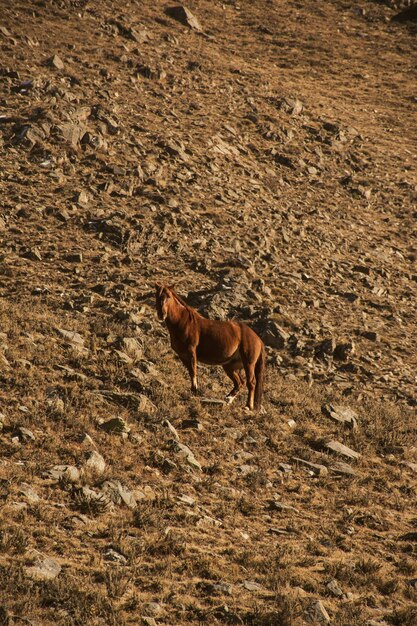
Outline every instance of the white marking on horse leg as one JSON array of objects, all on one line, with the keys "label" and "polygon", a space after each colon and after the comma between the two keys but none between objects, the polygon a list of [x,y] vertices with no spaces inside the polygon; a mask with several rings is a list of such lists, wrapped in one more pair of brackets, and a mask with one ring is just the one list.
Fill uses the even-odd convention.
[{"label": "white marking on horse leg", "polygon": [[226,396],[226,401],[229,405],[233,403],[236,398],[237,394],[233,395],[230,395]]}]

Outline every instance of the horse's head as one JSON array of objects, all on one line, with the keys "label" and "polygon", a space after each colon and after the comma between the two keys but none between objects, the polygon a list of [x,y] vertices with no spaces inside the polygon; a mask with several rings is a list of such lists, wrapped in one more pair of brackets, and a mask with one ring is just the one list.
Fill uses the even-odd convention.
[{"label": "horse's head", "polygon": [[168,315],[170,305],[174,302],[174,298],[171,290],[169,287],[155,283],[156,297],[156,308],[159,320],[161,321],[165,321]]}]

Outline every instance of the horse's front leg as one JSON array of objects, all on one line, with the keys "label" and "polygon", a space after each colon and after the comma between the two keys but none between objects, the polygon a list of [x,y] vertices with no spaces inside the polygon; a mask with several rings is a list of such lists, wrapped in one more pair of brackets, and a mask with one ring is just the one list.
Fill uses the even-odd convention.
[{"label": "horse's front leg", "polygon": [[197,360],[195,347],[194,349],[190,349],[188,353],[181,358],[188,371],[190,376],[191,382],[191,391],[196,394],[198,390],[197,377]]}]

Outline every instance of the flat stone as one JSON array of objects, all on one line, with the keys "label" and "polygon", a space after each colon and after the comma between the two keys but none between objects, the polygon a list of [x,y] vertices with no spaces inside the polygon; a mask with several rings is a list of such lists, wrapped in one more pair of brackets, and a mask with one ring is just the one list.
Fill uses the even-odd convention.
[{"label": "flat stone", "polygon": [[301,458],[296,457],[292,457],[292,460],[296,463],[305,467],[310,470],[315,474],[321,476],[327,476],[328,474],[328,470],[326,466],[320,464],[316,464],[308,461]]},{"label": "flat stone", "polygon": [[55,480],[63,480],[67,481],[71,483],[78,483],[80,479],[80,472],[77,467],[70,465],[57,465],[49,469],[46,473],[45,471],[44,477],[49,478]]},{"label": "flat stone", "polygon": [[99,427],[102,430],[108,433],[117,433],[115,434],[129,433],[131,429],[130,428],[127,423],[123,418],[119,417],[114,417],[100,424]]},{"label": "flat stone", "polygon": [[356,459],[360,458],[361,454],[353,450],[341,443],[335,440],[332,440],[326,444],[325,443],[325,448],[331,451],[346,457],[350,459]]},{"label": "flat stone", "polygon": [[328,469],[333,472],[340,475],[350,476],[351,477],[356,475],[356,473],[354,469],[348,464],[342,461],[338,461],[338,462],[333,463]]},{"label": "flat stone", "polygon": [[56,560],[45,556],[35,550],[31,550],[27,555],[29,559],[33,561],[32,565],[24,567],[24,572],[27,577],[39,581],[47,581],[54,580],[60,573],[62,568]]},{"label": "flat stone", "polygon": [[135,509],[137,505],[135,498],[132,492],[127,488],[120,483],[120,481],[113,480],[109,481],[105,481],[101,486],[102,491],[109,497],[112,502],[119,505],[123,503],[130,509]]},{"label": "flat stone", "polygon": [[49,59],[49,65],[55,68],[56,69],[60,70],[64,69],[64,64],[60,57],[57,55],[55,55]]},{"label": "flat stone", "polygon": [[332,405],[330,404],[323,407],[324,412],[332,419],[340,423],[345,424],[349,426],[355,430],[358,426],[358,418],[357,413],[348,407],[341,405]]},{"label": "flat stone", "polygon": [[87,454],[86,462],[85,460],[84,466],[98,474],[102,474],[105,470],[106,466],[106,463],[102,455],[96,451],[92,451]]},{"label": "flat stone", "polygon": [[306,618],[311,622],[317,622],[320,624],[327,624],[331,622],[330,617],[322,602],[318,600],[312,603],[308,608]]},{"label": "flat stone", "polygon": [[60,328],[56,328],[57,332],[69,343],[72,344],[76,344],[80,346],[84,346],[84,340],[80,334],[74,331],[70,331]]},{"label": "flat stone", "polygon": [[175,19],[184,25],[188,26],[194,30],[202,33],[202,28],[198,20],[190,10],[186,6],[178,5],[180,6],[170,7],[165,10],[166,14]]},{"label": "flat stone", "polygon": [[22,483],[19,487],[19,493],[20,493],[25,496],[29,504],[37,504],[41,500],[37,493],[33,487],[27,483]]}]

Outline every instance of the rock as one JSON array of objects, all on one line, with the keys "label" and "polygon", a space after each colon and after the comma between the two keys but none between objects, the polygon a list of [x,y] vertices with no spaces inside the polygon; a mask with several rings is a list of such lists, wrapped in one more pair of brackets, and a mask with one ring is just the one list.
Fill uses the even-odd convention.
[{"label": "rock", "polygon": [[300,458],[296,457],[292,457],[292,459],[295,463],[303,465],[305,467],[311,471],[315,474],[321,476],[327,476],[328,474],[328,470],[326,466],[320,464],[316,464]]},{"label": "rock", "polygon": [[175,19],[184,25],[188,26],[194,30],[202,33],[202,28],[198,20],[189,9],[184,6],[180,5],[173,7],[168,7],[165,11],[166,14]]},{"label": "rock", "polygon": [[54,69],[63,70],[64,68],[64,64],[60,57],[57,55],[55,55],[49,59],[48,63],[50,66],[56,68]]},{"label": "rock", "polygon": [[366,331],[361,331],[360,335],[366,339],[373,342],[380,342],[381,339],[379,334],[377,332],[373,331],[365,330]]},{"label": "rock", "polygon": [[96,451],[92,451],[88,453],[84,466],[84,467],[90,469],[97,474],[101,474],[105,471],[106,463],[102,455]]},{"label": "rock", "polygon": [[196,459],[194,455],[190,449],[186,445],[176,441],[175,444],[175,448],[181,457],[184,458],[191,467],[200,471],[202,471],[202,467],[200,463]]},{"label": "rock", "polygon": [[262,586],[255,582],[245,580],[242,585],[246,590],[253,592],[264,592],[265,590]]},{"label": "rock", "polygon": [[121,564],[122,565],[126,565],[128,561],[127,560],[122,554],[118,552],[111,548],[110,548],[105,551],[103,556],[105,561],[109,561],[115,563]]},{"label": "rock", "polygon": [[326,357],[333,356],[336,345],[335,341],[332,337],[321,342],[316,346],[314,351],[314,355],[316,359],[321,359]]},{"label": "rock", "polygon": [[121,340],[121,349],[134,360],[139,360],[143,359],[143,348],[139,341],[136,338],[126,337]]},{"label": "rock", "polygon": [[355,430],[358,426],[358,416],[353,410],[348,407],[341,405],[333,405],[329,404],[324,406],[323,410],[329,417],[338,422],[349,426]]},{"label": "rock", "polygon": [[290,505],[287,505],[277,500],[269,500],[268,503],[268,508],[272,510],[283,511],[292,511],[297,513],[300,511],[294,507]]},{"label": "rock", "polygon": [[339,598],[343,598],[345,594],[344,593],[335,579],[332,579],[326,586],[326,587],[330,593],[334,596]]},{"label": "rock", "polygon": [[160,604],[156,602],[146,602],[143,606],[143,610],[147,615],[156,616],[156,617],[161,616],[164,611],[164,610]]},{"label": "rock", "polygon": [[179,435],[176,429],[167,418],[163,421],[163,425],[167,427],[176,440],[179,441]]},{"label": "rock", "polygon": [[60,328],[56,328],[57,332],[65,339],[67,343],[75,345],[82,347],[84,346],[84,340],[79,333],[78,333],[74,331],[70,331]]},{"label": "rock", "polygon": [[82,206],[86,206],[89,202],[89,196],[87,192],[85,190],[81,190],[81,191],[77,193],[75,197],[75,201],[80,205]]},{"label": "rock", "polygon": [[157,407],[156,406],[147,396],[143,394],[139,394],[138,398],[137,409],[138,413],[143,413],[149,415],[149,414],[153,414],[157,411]]},{"label": "rock", "polygon": [[343,475],[351,477],[356,475],[355,471],[351,466],[344,462],[340,461],[333,463],[328,469],[333,472],[340,475]]},{"label": "rock", "polygon": [[131,509],[136,509],[137,505],[135,498],[133,494],[129,489],[125,487],[118,481],[114,480],[106,481],[101,485],[102,491],[108,496],[111,501],[118,505],[124,503],[127,507]]},{"label": "rock", "polygon": [[206,397],[204,397],[200,399],[200,402],[203,404],[224,405],[226,404],[226,401],[221,399],[212,398]]},{"label": "rock", "polygon": [[13,433],[12,437],[17,437],[19,441],[24,443],[28,443],[32,441],[35,441],[35,437],[32,431],[26,428],[22,427],[17,427],[15,431]]},{"label": "rock", "polygon": [[327,624],[331,622],[330,617],[327,611],[321,601],[317,600],[312,603],[308,608],[306,614],[308,621],[313,622],[317,622],[320,624]]},{"label": "rock", "polygon": [[33,488],[32,486],[27,483],[22,483],[19,487],[19,493],[20,493],[25,496],[29,504],[37,504],[41,500],[37,493]]},{"label": "rock", "polygon": [[80,479],[80,472],[77,467],[70,465],[55,465],[43,475],[47,478],[59,481],[62,480],[66,482],[73,483],[78,483]]},{"label": "rock", "polygon": [[335,440],[332,440],[326,444],[325,443],[325,448],[331,451],[351,459],[358,459],[361,455],[357,452],[353,450],[341,443]]},{"label": "rock", "polygon": [[75,501],[82,512],[87,513],[90,515],[99,515],[107,512],[113,508],[113,503],[106,493],[98,492],[87,486],[82,486],[84,487],[74,489],[72,493]]},{"label": "rock", "polygon": [[157,622],[156,621],[153,617],[147,616],[142,616],[141,619],[142,623],[146,626],[158,626]]},{"label": "rock", "polygon": [[277,349],[281,349],[284,348],[289,338],[289,334],[280,327],[276,322],[272,320],[268,320],[266,324],[265,328],[262,334],[262,338],[265,344],[270,347]]},{"label": "rock", "polygon": [[29,578],[36,581],[50,581],[55,579],[61,572],[61,567],[57,561],[51,558],[46,557],[36,550],[31,550],[27,555],[28,559],[34,563],[32,565],[24,567],[24,573]]},{"label": "rock", "polygon": [[333,356],[336,360],[343,361],[347,361],[350,357],[355,351],[355,343],[351,340],[346,342],[337,344],[334,349]]},{"label": "rock", "polygon": [[123,418],[117,416],[106,421],[100,424],[99,423],[99,428],[104,431],[108,433],[117,433],[115,434],[129,433],[131,429],[130,428],[127,423]]},{"label": "rock", "polygon": [[283,111],[292,115],[292,116],[296,116],[300,114],[303,109],[303,105],[297,98],[285,97],[279,103],[279,108]]}]

